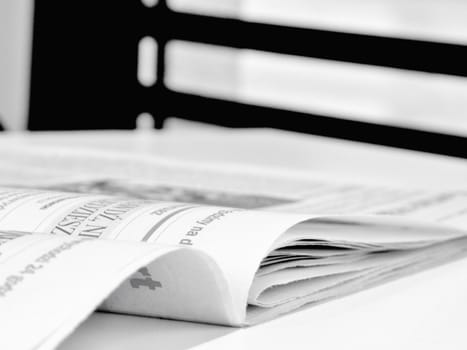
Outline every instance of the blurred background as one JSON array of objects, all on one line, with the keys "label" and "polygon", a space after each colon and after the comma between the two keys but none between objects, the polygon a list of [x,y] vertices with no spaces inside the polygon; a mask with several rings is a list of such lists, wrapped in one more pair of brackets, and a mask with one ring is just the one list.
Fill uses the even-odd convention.
[{"label": "blurred background", "polygon": [[0,122],[5,127],[16,130],[25,128],[27,123],[29,94],[29,85],[31,58],[30,58],[32,42],[32,28],[33,2],[30,0],[20,0],[16,1],[8,0],[0,0]]},{"label": "blurred background", "polygon": [[460,0],[326,0],[166,0],[136,0],[122,4],[110,1],[65,2],[36,0],[0,0],[0,120],[6,130],[132,129],[136,127],[138,116],[158,127],[170,116],[234,127],[270,127],[466,157],[467,112],[467,2]]}]

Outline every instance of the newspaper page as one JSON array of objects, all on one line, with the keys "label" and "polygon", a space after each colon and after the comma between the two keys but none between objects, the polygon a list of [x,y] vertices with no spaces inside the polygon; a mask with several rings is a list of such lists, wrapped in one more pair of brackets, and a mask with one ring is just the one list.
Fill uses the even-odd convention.
[{"label": "newspaper page", "polygon": [[264,209],[284,212],[337,215],[352,214],[368,214],[406,216],[427,222],[437,222],[462,229],[467,228],[467,187],[442,190],[419,187],[415,184],[410,187],[389,186],[383,183],[344,178],[338,174],[300,173],[281,169],[206,162],[200,163],[135,153],[92,150],[76,147],[58,147],[51,145],[33,147],[34,143],[17,143],[13,149],[0,148],[0,159],[2,163],[0,182],[7,185],[23,184],[32,187],[43,186],[64,191],[91,192],[123,195],[140,198],[170,201],[176,201],[250,209]]},{"label": "newspaper page", "polygon": [[[192,275],[200,279],[194,285],[200,290],[202,285],[206,293],[194,293],[192,283],[181,281],[184,287],[170,293],[160,293],[156,301],[145,297],[146,288],[138,298],[117,296],[110,297],[101,308],[111,311],[238,326],[245,323],[248,293],[259,265],[279,236],[298,223],[307,220],[309,215],[286,215],[247,211],[235,208],[204,206],[174,202],[162,202],[70,193],[1,188],[0,193],[0,229],[47,233],[81,238],[128,241],[196,248],[206,254],[215,262],[211,279],[204,277],[203,283],[195,271]],[[179,280],[184,274],[179,271],[191,267],[181,260],[180,266],[173,268],[173,280]],[[220,271],[221,277],[217,276],[216,270]]]},{"label": "newspaper page", "polygon": [[[107,151],[94,151],[49,147],[33,149],[19,147],[11,152],[0,150],[0,158],[6,166],[2,183],[57,190],[101,194],[110,194],[145,200],[154,199],[192,206],[207,205],[209,209],[197,209],[183,214],[178,231],[198,238],[185,237],[185,243],[193,243],[219,258],[214,258],[227,278],[229,287],[237,291],[231,295],[236,307],[247,303],[249,309],[237,313],[234,320],[239,324],[254,323],[307,304],[326,300],[439,263],[463,256],[467,218],[467,193],[465,189],[438,190],[413,187],[396,187],[378,183],[351,181],[338,176],[333,177],[310,173],[300,174],[282,170],[222,164],[180,162],[172,159]],[[193,222],[201,221],[221,210],[235,210],[215,222],[220,225],[211,231],[195,232]],[[232,218],[245,214],[237,208],[261,210],[264,220],[256,226],[246,221],[238,227]],[[284,212],[300,214],[300,219],[315,218],[296,226],[292,224],[275,225],[275,218],[282,217]],[[250,248],[256,258],[238,262],[236,251],[250,257],[249,246],[262,248]],[[257,242],[264,232],[272,232],[277,241]],[[175,243],[180,244],[182,239],[176,235]],[[231,248],[218,248],[223,245]]]},{"label": "newspaper page", "polygon": [[[79,238],[72,238],[64,236],[2,231],[0,235],[0,326],[2,333],[0,340],[0,349],[53,349],[68,335],[116,289],[132,289],[138,292],[139,288],[149,287],[148,280],[142,278],[140,271],[146,271],[156,262],[161,260],[174,259],[183,249],[151,245]],[[180,286],[170,286],[171,280],[158,275],[158,289],[175,289]],[[198,268],[203,258],[201,253],[195,255],[195,251],[191,250],[182,254],[189,260],[198,262]],[[203,266],[206,271],[211,270],[212,266]],[[200,279],[205,274],[199,272]]]},{"label": "newspaper page", "polygon": [[[125,286],[112,295],[102,305],[100,310],[237,326],[251,324],[271,318],[307,303],[320,301],[341,295],[343,290],[356,291],[366,284],[357,281],[383,281],[384,274],[391,276],[400,274],[400,270],[425,262],[430,255],[422,253],[438,242],[454,241],[464,235],[463,231],[422,225],[408,221],[379,220],[370,216],[332,217],[288,214],[223,207],[206,206],[176,202],[161,202],[130,198],[25,189],[0,188],[0,229],[49,233],[53,235],[79,238],[141,242],[151,245],[158,244],[196,248],[206,254],[214,262],[208,265],[213,273],[200,274],[203,269],[184,258],[173,262],[169,268],[159,260],[147,270],[140,271],[142,282],[153,275],[170,278],[177,289],[164,288],[155,299],[151,290],[158,288],[157,283],[136,291]],[[431,254],[430,262],[437,255]]]}]

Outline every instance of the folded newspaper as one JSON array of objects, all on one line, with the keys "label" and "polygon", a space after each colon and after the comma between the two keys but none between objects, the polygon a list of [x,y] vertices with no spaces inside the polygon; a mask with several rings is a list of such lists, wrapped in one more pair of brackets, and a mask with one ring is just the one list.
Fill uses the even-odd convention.
[{"label": "folded newspaper", "polygon": [[[0,338],[0,349],[46,349],[55,347],[94,310],[235,326],[253,325],[307,305],[311,305],[342,296],[467,255],[467,190],[440,191],[370,186],[309,176],[302,178],[292,176],[242,172],[225,167],[221,170],[171,162],[154,158],[137,158],[109,152],[81,153],[64,149],[52,156],[50,148],[34,149],[0,150],[0,157],[5,167],[0,179],[4,185],[0,190],[0,326],[5,331]],[[122,163],[144,175],[139,178],[122,168]],[[37,173],[46,171],[48,176],[41,182],[37,180]],[[72,160],[64,171],[64,158]]]}]

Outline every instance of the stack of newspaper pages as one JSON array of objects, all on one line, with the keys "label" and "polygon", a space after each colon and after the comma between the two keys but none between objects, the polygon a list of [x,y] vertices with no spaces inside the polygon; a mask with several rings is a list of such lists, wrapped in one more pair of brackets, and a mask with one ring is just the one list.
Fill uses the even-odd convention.
[{"label": "stack of newspaper pages", "polygon": [[262,322],[299,308],[330,300],[467,255],[467,190],[440,191],[361,184],[309,174],[273,173],[259,169],[240,169],[226,165],[189,163],[153,156],[129,154],[107,150],[92,150],[31,144],[26,142],[10,147],[0,147],[1,172],[0,208],[0,328],[5,331],[0,338],[0,349],[48,349],[56,346],[96,309],[119,313],[150,316],[240,327]]}]

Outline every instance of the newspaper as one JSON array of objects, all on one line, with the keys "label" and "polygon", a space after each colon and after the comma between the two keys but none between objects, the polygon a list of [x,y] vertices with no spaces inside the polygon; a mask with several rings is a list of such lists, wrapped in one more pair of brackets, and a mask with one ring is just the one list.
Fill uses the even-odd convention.
[{"label": "newspaper", "polygon": [[[5,187],[0,189],[0,230],[11,233],[28,232],[27,236],[86,243],[66,252],[77,251],[72,274],[65,263],[55,262],[57,273],[68,274],[81,287],[69,292],[65,301],[74,300],[85,290],[92,294],[95,287],[83,286],[90,272],[112,279],[112,283],[104,279],[86,305],[67,310],[58,300],[42,299],[35,315],[47,318],[49,310],[56,307],[63,312],[50,330],[39,330],[44,347],[56,344],[99,304],[99,310],[236,326],[252,325],[304,306],[329,300],[439,264],[467,255],[467,193],[464,189],[443,191],[412,188],[397,188],[376,184],[349,182],[344,179],[266,171],[259,169],[240,169],[227,165],[197,164],[141,155],[71,148],[46,146],[34,148],[20,146],[10,150],[0,149],[0,157],[3,167],[0,178]],[[89,242],[99,242],[108,249],[141,249],[141,260],[133,264],[110,253],[86,252]],[[27,303],[34,302],[33,288],[25,289],[24,294],[18,294],[17,302],[8,302],[11,317]],[[52,296],[57,292],[56,287],[37,274],[37,288]],[[9,321],[8,313],[0,312],[0,322],[17,330]],[[2,264],[3,276],[14,275],[16,270]],[[9,247],[18,238],[0,247],[9,252]],[[26,254],[18,266],[32,259]],[[44,255],[43,250],[34,252],[34,256]],[[93,260],[100,268],[90,269]],[[120,256],[129,257],[120,250]]]},{"label": "newspaper", "polygon": [[[62,236],[0,231],[0,326],[2,330],[0,349],[50,349],[56,346],[81,322],[98,307],[103,300],[123,282],[127,281],[119,288],[124,288],[126,284],[140,282],[140,276],[134,272],[168,260],[180,259],[181,248],[157,246],[101,240],[94,240]],[[207,262],[207,258],[192,250],[183,253],[183,259],[191,260],[196,263],[203,259]],[[216,271],[205,271],[206,275],[210,276]]]}]

